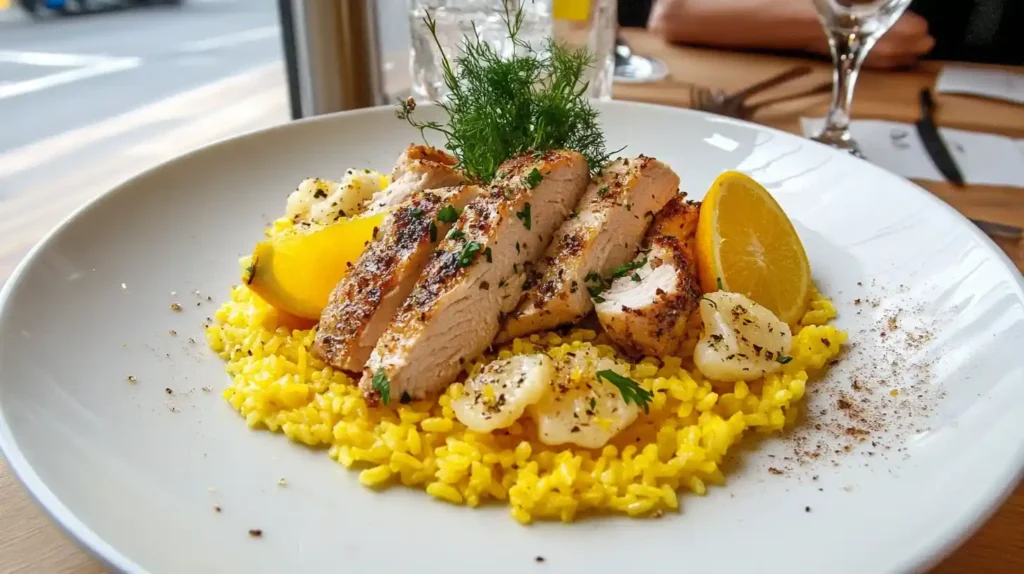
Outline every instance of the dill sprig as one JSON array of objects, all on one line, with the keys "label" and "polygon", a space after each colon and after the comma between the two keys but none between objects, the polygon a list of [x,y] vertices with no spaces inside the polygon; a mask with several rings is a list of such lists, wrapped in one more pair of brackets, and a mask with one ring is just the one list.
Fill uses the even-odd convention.
[{"label": "dill sprig", "polygon": [[521,6],[511,13],[507,0],[503,17],[510,40],[515,48],[509,58],[502,58],[494,47],[481,39],[474,24],[473,35],[463,39],[463,54],[451,62],[438,41],[435,18],[428,13],[424,21],[442,55],[443,80],[449,92],[445,100],[437,103],[449,117],[447,123],[414,120],[413,115],[416,105],[412,98],[399,103],[398,117],[407,121],[426,138],[426,131],[440,132],[446,139],[446,147],[458,159],[458,167],[469,177],[486,183],[493,179],[501,163],[522,153],[562,149],[573,149],[585,156],[592,172],[596,173],[612,154],[605,152],[605,140],[597,121],[598,115],[586,96],[588,84],[580,81],[585,71],[594,64],[594,56],[584,49],[572,50],[549,39],[540,54],[518,36],[525,17]]}]

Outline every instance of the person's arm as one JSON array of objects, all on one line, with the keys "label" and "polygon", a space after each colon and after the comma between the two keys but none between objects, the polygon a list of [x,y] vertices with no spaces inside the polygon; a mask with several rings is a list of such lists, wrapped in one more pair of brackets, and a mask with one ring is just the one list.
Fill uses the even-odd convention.
[{"label": "person's arm", "polygon": [[824,34],[811,0],[657,0],[652,9],[647,27],[669,41],[719,47],[788,50],[808,50],[813,46],[824,43]]},{"label": "person's arm", "polygon": [[[745,49],[796,50],[828,55],[829,50],[826,36],[811,0],[657,0],[652,9],[647,27],[670,42]],[[879,41],[870,53],[866,65],[878,67],[896,67],[910,65],[934,48],[934,40],[928,33],[927,21],[915,14],[907,12]]]}]

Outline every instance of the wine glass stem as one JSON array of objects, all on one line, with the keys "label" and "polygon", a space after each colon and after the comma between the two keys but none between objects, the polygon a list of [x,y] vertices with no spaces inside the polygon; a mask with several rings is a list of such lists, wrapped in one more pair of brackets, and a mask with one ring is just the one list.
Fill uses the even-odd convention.
[{"label": "wine glass stem", "polygon": [[850,32],[832,30],[828,32],[830,46],[835,66],[834,71],[834,82],[830,109],[826,120],[825,131],[838,134],[847,132],[849,127],[850,113],[856,82],[862,63],[875,39]]}]

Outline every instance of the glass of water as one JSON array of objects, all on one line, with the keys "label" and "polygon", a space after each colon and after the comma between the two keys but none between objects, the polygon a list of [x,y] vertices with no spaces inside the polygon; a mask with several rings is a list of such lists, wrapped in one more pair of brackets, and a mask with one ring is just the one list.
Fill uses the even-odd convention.
[{"label": "glass of water", "polygon": [[[472,36],[475,26],[481,40],[489,44],[504,57],[510,56],[516,48],[508,38],[508,30],[503,19],[507,1],[509,13],[522,9],[524,18],[518,35],[532,50],[543,52],[549,37],[573,49],[586,48],[595,54],[595,62],[582,80],[588,82],[588,96],[610,100],[614,66],[614,48],[617,25],[617,0],[408,0],[411,36],[410,69],[413,96],[418,99],[438,100],[446,95],[447,89],[444,83],[441,48],[452,63],[463,53],[463,38]],[[437,43],[423,20],[428,12],[436,20]]]},{"label": "glass of water", "polygon": [[[413,96],[418,99],[438,100],[448,94],[443,78],[443,62],[441,49],[454,66],[455,59],[463,54],[463,38],[472,36],[475,28],[481,40],[489,44],[504,57],[510,56],[516,48],[508,37],[508,29],[503,19],[505,15],[505,0],[408,0],[411,36],[410,69]],[[543,44],[551,33],[550,0],[507,0],[510,15],[521,7],[525,18],[517,36],[533,49],[542,50]],[[436,22],[437,42],[433,37],[424,20],[429,13]]]},{"label": "glass of water", "polygon": [[594,57],[593,66],[588,70],[583,79],[588,85],[588,95],[592,98],[611,100],[613,80],[615,73],[615,58],[616,38],[618,27],[618,0],[549,0],[552,4],[553,34],[555,41],[572,49],[587,49]]},{"label": "glass of water", "polygon": [[899,18],[913,0],[813,0],[827,35],[834,63],[834,82],[830,109],[822,132],[813,139],[861,157],[860,151],[849,130],[850,113],[856,81],[862,64],[868,53],[877,41]]}]

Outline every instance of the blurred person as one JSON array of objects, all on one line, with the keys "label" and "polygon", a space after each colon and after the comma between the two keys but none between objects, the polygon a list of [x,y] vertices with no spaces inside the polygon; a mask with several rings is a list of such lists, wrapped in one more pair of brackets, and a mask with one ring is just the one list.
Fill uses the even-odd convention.
[{"label": "blurred person", "polygon": [[[805,52],[828,56],[828,44],[812,0],[619,0],[620,22],[623,26],[646,26],[667,40],[673,42],[726,48]],[[875,45],[864,64],[869,67],[892,68],[909,66],[924,58],[1018,65],[1024,64],[1024,0],[914,0],[909,9]]]}]

